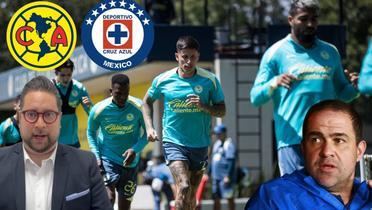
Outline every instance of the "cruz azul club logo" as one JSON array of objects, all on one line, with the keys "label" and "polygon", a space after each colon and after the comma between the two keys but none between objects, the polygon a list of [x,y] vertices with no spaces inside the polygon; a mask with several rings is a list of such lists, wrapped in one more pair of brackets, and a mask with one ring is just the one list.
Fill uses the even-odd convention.
[{"label": "cruz azul club logo", "polygon": [[45,1],[36,1],[28,4],[20,8],[12,17],[8,25],[6,37],[9,51],[15,59],[19,63],[26,68],[33,70],[41,71],[52,70],[64,63],[69,58],[73,52],[76,44],[77,35],[75,25],[70,15],[61,7],[53,3]]},{"label": "cruz azul club logo", "polygon": [[152,47],[154,38],[154,26],[148,14],[136,3],[129,0],[104,0],[97,4],[94,8],[89,11],[84,20],[82,27],[82,40],[85,51],[96,64],[106,69],[119,71],[131,68],[141,63],[146,58]]}]

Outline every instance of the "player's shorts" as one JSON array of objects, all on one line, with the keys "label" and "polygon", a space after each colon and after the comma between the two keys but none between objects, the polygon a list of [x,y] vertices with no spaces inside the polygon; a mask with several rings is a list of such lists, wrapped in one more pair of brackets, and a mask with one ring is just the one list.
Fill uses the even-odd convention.
[{"label": "player's shorts", "polygon": [[224,180],[219,180],[213,179],[212,182],[212,195],[213,199],[219,199],[223,198],[226,199],[233,198],[234,194],[234,185],[233,183],[229,183],[227,186],[223,181]]},{"label": "player's shorts", "polygon": [[198,171],[205,170],[208,164],[208,147],[196,148],[188,147],[179,145],[169,142],[163,142],[163,145],[164,155],[167,165],[169,165],[171,161],[182,160],[182,161],[186,161],[189,166],[190,171]]},{"label": "player's shorts", "polygon": [[130,168],[124,167],[115,163],[114,162],[109,160],[103,159],[102,162],[105,172],[105,178],[104,178],[106,187],[107,186],[115,186],[119,196],[123,196],[124,198],[128,200],[132,200],[132,198],[136,190],[137,184],[137,179],[138,167]]},{"label": "player's shorts", "polygon": [[298,143],[297,145],[293,145],[285,147],[280,148],[278,151],[278,163],[280,171],[281,176],[285,175],[286,174],[290,174],[296,170],[301,170],[304,166],[304,161],[303,156],[301,152],[300,146]]}]

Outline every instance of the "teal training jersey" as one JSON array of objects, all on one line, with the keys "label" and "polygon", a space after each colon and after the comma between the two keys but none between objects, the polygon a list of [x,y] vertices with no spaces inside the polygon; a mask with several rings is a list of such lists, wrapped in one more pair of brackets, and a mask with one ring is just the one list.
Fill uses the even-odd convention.
[{"label": "teal training jersey", "polygon": [[18,130],[14,124],[10,116],[9,118],[8,118],[0,124],[0,146],[9,145],[7,144],[12,144],[16,143],[22,139]]},{"label": "teal training jersey", "polygon": [[[340,56],[336,48],[332,45],[316,38],[313,48],[307,49],[298,44],[289,36],[279,41],[272,46],[264,53],[254,85],[250,93],[252,103],[256,106],[266,103],[269,99],[273,99],[275,130],[278,149],[282,147],[299,144],[302,138],[302,126],[305,115],[310,107],[320,101],[328,99],[339,99],[345,101],[349,101],[358,96],[358,92],[347,79],[343,72]],[[292,82],[290,89],[280,86],[273,91],[269,85],[273,83],[277,76],[285,73],[291,73],[299,79]]]},{"label": "teal training jersey", "polygon": [[123,165],[124,157],[121,155],[128,149],[132,148],[136,154],[136,158],[129,167],[134,167],[138,164],[140,157],[140,153],[147,144],[147,136],[145,130],[144,119],[141,111],[142,101],[136,98],[129,96],[129,97],[123,108],[118,107],[112,100],[112,96],[96,104],[91,110],[88,120],[87,136],[91,151],[95,154],[97,159],[104,159],[112,161],[120,165]]},{"label": "teal training jersey", "polygon": [[163,96],[164,100],[163,129],[163,142],[171,142],[183,146],[198,148],[210,146],[211,115],[204,112],[194,105],[186,105],[187,94],[198,94],[203,104],[216,104],[224,101],[224,97],[220,83],[214,74],[201,68],[197,67],[195,76],[188,78],[183,78],[178,75],[177,68],[168,71],[161,74],[154,79],[151,86],[148,91],[149,97],[154,100],[158,99]]},{"label": "teal training jersey", "polygon": [[372,94],[372,38],[370,38],[369,42],[369,46],[366,55],[365,55],[361,71],[359,79],[359,83],[358,85],[360,92],[368,94]]},{"label": "teal training jersey", "polygon": [[[62,115],[61,122],[61,127],[59,139],[59,143],[70,145],[74,145],[78,143],[79,143],[78,132],[78,122],[76,114],[72,114],[66,114]],[[73,85],[71,93],[69,99],[69,106],[77,108],[79,104],[82,104],[85,111],[88,115],[89,113],[89,108],[84,105],[83,105],[82,101],[82,97],[88,97],[90,101],[90,99],[87,91],[83,84],[76,80],[71,80],[73,81]],[[66,87],[59,83],[57,83],[57,87],[61,90],[62,94],[66,94],[68,87]]]}]

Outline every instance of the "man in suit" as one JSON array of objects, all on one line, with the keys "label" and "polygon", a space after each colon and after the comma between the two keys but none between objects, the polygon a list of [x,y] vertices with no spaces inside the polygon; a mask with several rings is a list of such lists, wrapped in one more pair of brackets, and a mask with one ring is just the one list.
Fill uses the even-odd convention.
[{"label": "man in suit", "polygon": [[20,131],[23,142],[12,146],[0,149],[0,163],[1,167],[0,174],[0,209],[5,210],[31,210],[35,209],[42,210],[74,210],[95,209],[105,210],[112,209],[101,177],[93,154],[57,143],[60,131],[61,111],[61,101],[58,97],[58,92],[52,82],[47,78],[43,76],[39,76],[34,78],[26,84],[21,94],[20,107],[18,117]]}]

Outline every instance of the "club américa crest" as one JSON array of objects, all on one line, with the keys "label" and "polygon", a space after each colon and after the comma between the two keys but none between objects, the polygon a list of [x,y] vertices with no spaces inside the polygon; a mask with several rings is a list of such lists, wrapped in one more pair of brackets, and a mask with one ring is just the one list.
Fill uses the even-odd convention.
[{"label": "club am\u00e9rica crest", "polygon": [[56,4],[46,1],[36,1],[23,6],[14,13],[8,24],[6,38],[9,51],[16,61],[26,68],[38,71],[45,71],[54,69],[64,63],[71,55],[75,48],[77,36],[76,29],[73,19],[71,17],[63,8]]},{"label": "club am\u00e9rica crest", "polygon": [[154,38],[154,27],[149,15],[135,2],[128,0],[103,0],[87,13],[82,26],[82,42],[85,50],[89,57],[98,65],[105,69],[118,71],[125,70],[132,68],[144,61],[152,47]]}]

